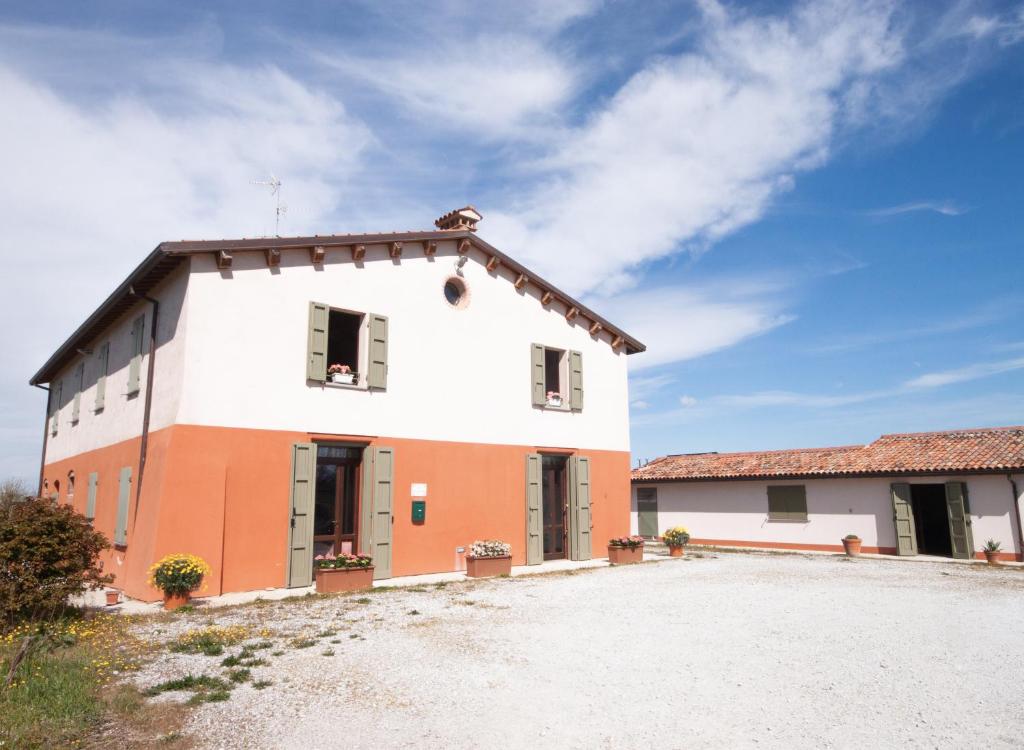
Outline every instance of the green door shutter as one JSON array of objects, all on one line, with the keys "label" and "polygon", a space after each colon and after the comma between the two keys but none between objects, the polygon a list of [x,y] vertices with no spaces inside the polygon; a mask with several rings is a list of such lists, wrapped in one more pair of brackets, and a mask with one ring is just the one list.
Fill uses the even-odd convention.
[{"label": "green door shutter", "polygon": [[911,500],[910,485],[906,483],[895,483],[891,485],[891,490],[898,555],[917,555],[916,532]]},{"label": "green door shutter", "polygon": [[133,322],[131,334],[131,351],[132,353],[129,365],[129,370],[127,394],[132,395],[138,393],[140,389],[140,382],[145,316],[137,317]]},{"label": "green door shutter", "polygon": [[287,587],[305,587],[312,583],[314,501],[315,497],[316,445],[312,443],[296,443],[292,449],[292,469],[290,499],[290,522],[287,583]]},{"label": "green door shutter", "polygon": [[369,314],[368,332],[369,348],[367,382],[368,387],[382,389],[386,388],[388,367],[388,317],[381,315]]},{"label": "green door shutter", "polygon": [[570,459],[570,499],[569,518],[570,560],[590,560],[592,555],[591,542],[591,493],[589,457],[577,456]]},{"label": "green door shutter", "polygon": [[541,478],[541,456],[537,454],[527,454],[526,459],[526,500],[527,528],[526,561],[529,566],[542,563],[543,559]]},{"label": "green door shutter", "polygon": [[128,509],[131,487],[132,467],[123,467],[120,471],[119,478],[118,501],[115,531],[114,536],[114,544],[123,546],[126,545],[127,538],[126,534],[128,517]]},{"label": "green door shutter", "polygon": [[62,397],[63,381],[59,381],[55,386],[51,384],[50,397],[51,427],[51,435],[55,437],[58,433],[59,415]]},{"label": "green door shutter", "polygon": [[637,491],[638,535],[653,538],[658,536],[658,510],[657,487],[639,487]]},{"label": "green door shutter", "polygon": [[535,406],[543,406],[547,403],[545,385],[546,381],[545,364],[545,350],[543,346],[539,344],[531,344],[531,392],[532,404]]},{"label": "green door shutter", "polygon": [[974,552],[966,484],[962,482],[946,482],[945,491],[953,559],[973,559]]},{"label": "green door shutter", "polygon": [[72,415],[71,419],[72,423],[78,423],[80,416],[81,393],[84,385],[84,363],[79,363],[75,370],[74,376],[75,392],[73,399],[72,410]]},{"label": "green door shutter", "polygon": [[392,517],[394,448],[376,447],[373,451],[373,473],[371,521],[371,553],[373,560],[375,579],[391,578],[392,564]]},{"label": "green door shutter", "polygon": [[100,348],[97,357],[97,375],[94,411],[101,411],[105,406],[105,391],[107,374],[109,362],[109,342],[105,342]]},{"label": "green door shutter", "polygon": [[93,472],[88,475],[88,490],[85,517],[90,520],[95,519],[95,514],[98,480],[98,473]]},{"label": "green door shutter", "polygon": [[307,379],[322,382],[326,382],[329,311],[327,305],[310,302],[309,307],[308,332]]},{"label": "green door shutter", "polygon": [[582,353],[578,351],[569,351],[570,408],[577,411],[583,409],[583,396]]}]

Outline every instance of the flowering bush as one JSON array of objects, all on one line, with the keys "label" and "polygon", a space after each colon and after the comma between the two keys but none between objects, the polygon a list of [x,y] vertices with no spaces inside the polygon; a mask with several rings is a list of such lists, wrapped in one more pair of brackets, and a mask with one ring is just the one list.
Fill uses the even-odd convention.
[{"label": "flowering bush", "polygon": [[166,556],[152,566],[149,572],[151,585],[163,591],[165,595],[184,595],[198,589],[204,577],[210,573],[210,567],[203,559],[195,555],[189,554],[175,553]]},{"label": "flowering bush", "polygon": [[328,374],[348,374],[352,372],[350,365],[338,364],[331,364],[327,369]]},{"label": "flowering bush", "polygon": [[688,543],[690,539],[690,535],[687,529],[682,526],[675,526],[663,532],[662,538],[667,546],[674,547],[681,547]]},{"label": "flowering bush", "polygon": [[365,555],[357,555],[346,553],[336,556],[331,553],[324,555],[317,555],[314,559],[315,568],[323,569],[367,568],[371,566],[372,562],[372,557]]},{"label": "flowering bush", "polygon": [[497,540],[473,541],[470,550],[470,556],[475,558],[488,557],[506,557],[511,555],[511,545],[507,543]]},{"label": "flowering bush", "polygon": [[626,537],[611,538],[608,543],[611,547],[631,548],[631,549],[643,546],[644,542],[644,538],[641,536],[630,536]]}]

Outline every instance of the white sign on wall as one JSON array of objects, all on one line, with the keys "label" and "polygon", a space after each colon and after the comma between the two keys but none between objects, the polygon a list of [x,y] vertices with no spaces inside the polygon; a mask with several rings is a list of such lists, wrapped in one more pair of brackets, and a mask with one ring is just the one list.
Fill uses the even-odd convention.
[{"label": "white sign on wall", "polygon": [[411,483],[411,496],[417,498],[423,498],[427,497],[428,491],[428,487],[427,483]]}]

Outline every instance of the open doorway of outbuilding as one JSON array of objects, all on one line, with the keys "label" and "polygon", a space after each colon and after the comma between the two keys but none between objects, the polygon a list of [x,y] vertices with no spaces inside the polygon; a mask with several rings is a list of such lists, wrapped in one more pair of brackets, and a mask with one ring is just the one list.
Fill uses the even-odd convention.
[{"label": "open doorway of outbuilding", "polygon": [[917,554],[952,557],[952,546],[946,496],[946,488],[944,484],[911,484],[911,501],[916,531]]}]

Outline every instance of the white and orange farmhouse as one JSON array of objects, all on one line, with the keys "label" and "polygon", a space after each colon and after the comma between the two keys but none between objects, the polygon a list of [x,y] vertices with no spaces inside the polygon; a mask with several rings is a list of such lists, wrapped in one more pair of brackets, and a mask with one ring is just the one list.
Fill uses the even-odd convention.
[{"label": "white and orange farmhouse", "polygon": [[804,550],[843,551],[842,538],[853,533],[861,538],[864,552],[900,555],[932,555],[965,559],[985,557],[981,549],[990,538],[1001,543],[1000,559],[1021,561],[1024,548],[1021,508],[1024,500],[1024,426],[886,435],[867,445],[735,453],[708,453],[665,456],[633,471],[632,527],[635,533],[653,537],[669,526],[684,525],[691,531],[693,543]]},{"label": "white and orange farmhouse", "polygon": [[626,533],[629,525],[630,468],[626,356],[644,349],[641,343],[475,235],[480,214],[468,207],[445,214],[431,231],[264,239],[166,242],[158,246],[34,374],[30,383],[50,387],[39,491],[84,512],[116,544],[104,565],[127,595],[152,601],[159,594],[146,583],[148,566],[168,552],[194,552],[212,564],[204,594],[310,585],[313,557],[320,552],[362,551],[373,556],[377,578],[463,569],[466,548],[474,539],[497,538],[511,543],[514,564],[537,564],[548,558],[589,559],[592,540]]}]

